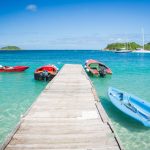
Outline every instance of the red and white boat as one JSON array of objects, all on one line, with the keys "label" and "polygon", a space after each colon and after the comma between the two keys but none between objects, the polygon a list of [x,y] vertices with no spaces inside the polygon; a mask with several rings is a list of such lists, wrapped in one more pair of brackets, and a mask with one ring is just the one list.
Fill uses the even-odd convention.
[{"label": "red and white boat", "polygon": [[87,72],[93,74],[91,75],[102,76],[103,77],[107,74],[112,74],[112,73],[111,69],[104,64],[98,61],[91,59],[89,60],[87,60],[85,64],[85,68]]},{"label": "red and white boat", "polygon": [[58,73],[58,68],[56,66],[52,65],[45,65],[47,66],[43,66],[35,70],[34,75],[34,79],[37,80],[44,80],[48,81],[52,80],[54,76]]},{"label": "red and white boat", "polygon": [[26,66],[1,66],[0,64],[0,72],[20,72],[24,71],[30,67]]}]

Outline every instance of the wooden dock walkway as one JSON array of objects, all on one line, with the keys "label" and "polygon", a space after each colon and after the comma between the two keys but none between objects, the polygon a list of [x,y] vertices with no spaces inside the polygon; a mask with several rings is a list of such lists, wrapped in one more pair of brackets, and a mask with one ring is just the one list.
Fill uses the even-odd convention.
[{"label": "wooden dock walkway", "polygon": [[49,83],[26,114],[22,119],[20,124],[16,130],[11,138],[7,140],[1,149],[12,150],[34,150],[32,149],[41,150],[47,149],[56,150],[118,150],[122,149],[122,148],[111,127],[110,123],[106,114],[103,108],[99,102],[95,90],[81,65],[68,65],[70,64],[64,66],[55,78]]}]

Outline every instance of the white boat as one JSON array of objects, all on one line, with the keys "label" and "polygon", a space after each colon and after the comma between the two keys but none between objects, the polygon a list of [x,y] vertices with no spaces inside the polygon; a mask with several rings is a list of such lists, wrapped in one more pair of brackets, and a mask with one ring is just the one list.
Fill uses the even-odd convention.
[{"label": "white boat", "polygon": [[150,103],[147,102],[135,96],[122,91],[115,88],[110,87],[108,90],[108,95],[113,105],[115,106],[124,113],[140,122],[145,126],[148,127],[150,127]]},{"label": "white boat", "polygon": [[142,50],[136,50],[132,52],[134,53],[150,53],[150,51],[141,49]]},{"label": "white boat", "polygon": [[113,52],[117,53],[129,53],[133,51],[130,50],[117,50]]},{"label": "white boat", "polygon": [[142,38],[143,44],[143,48],[140,48],[132,52],[137,53],[150,53],[150,51],[146,50],[145,49],[144,44],[145,46],[145,40],[144,33],[144,29],[142,27]]}]

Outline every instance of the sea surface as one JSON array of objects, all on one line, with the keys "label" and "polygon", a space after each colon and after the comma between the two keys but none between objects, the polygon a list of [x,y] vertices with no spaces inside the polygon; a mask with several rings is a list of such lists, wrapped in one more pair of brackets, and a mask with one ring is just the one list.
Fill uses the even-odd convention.
[{"label": "sea surface", "polygon": [[109,99],[107,95],[107,90],[109,86],[112,86],[128,92],[133,94],[145,100],[150,102],[150,54],[143,54],[131,53],[123,54],[108,52],[89,50],[91,51],[81,50],[71,50],[73,51],[65,50],[53,50],[49,51],[43,50],[35,51],[0,51],[0,64],[3,65],[13,66],[18,65],[26,65],[31,67],[24,72],[20,73],[0,73],[0,143],[3,143],[5,139],[8,135],[14,128],[20,119],[20,118],[27,110],[36,99],[41,92],[45,87],[47,83],[34,80],[33,72],[37,67],[48,64],[53,64],[60,68],[66,63],[75,64],[81,64],[84,66],[85,61],[92,58],[103,62],[113,70],[113,76],[108,75],[107,77],[103,78],[90,77],[95,87],[102,104],[112,122],[113,126],[126,150],[131,150],[135,149],[142,150],[150,150],[150,128],[145,127],[140,123],[132,119],[123,113],[113,106]]}]

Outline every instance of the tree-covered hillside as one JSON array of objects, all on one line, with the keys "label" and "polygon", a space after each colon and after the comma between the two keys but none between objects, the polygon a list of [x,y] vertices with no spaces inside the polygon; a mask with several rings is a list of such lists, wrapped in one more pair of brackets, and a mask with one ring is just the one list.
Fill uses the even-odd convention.
[{"label": "tree-covered hillside", "polygon": [[0,48],[0,50],[20,50],[22,49],[16,46],[8,46]]},{"label": "tree-covered hillside", "polygon": [[150,42],[144,45],[145,50],[150,50]]},{"label": "tree-covered hillside", "polygon": [[138,44],[134,42],[130,42],[128,43],[114,43],[108,44],[106,48],[104,49],[111,50],[119,50],[126,49],[131,50],[135,50],[142,47],[143,46],[141,46]]}]

